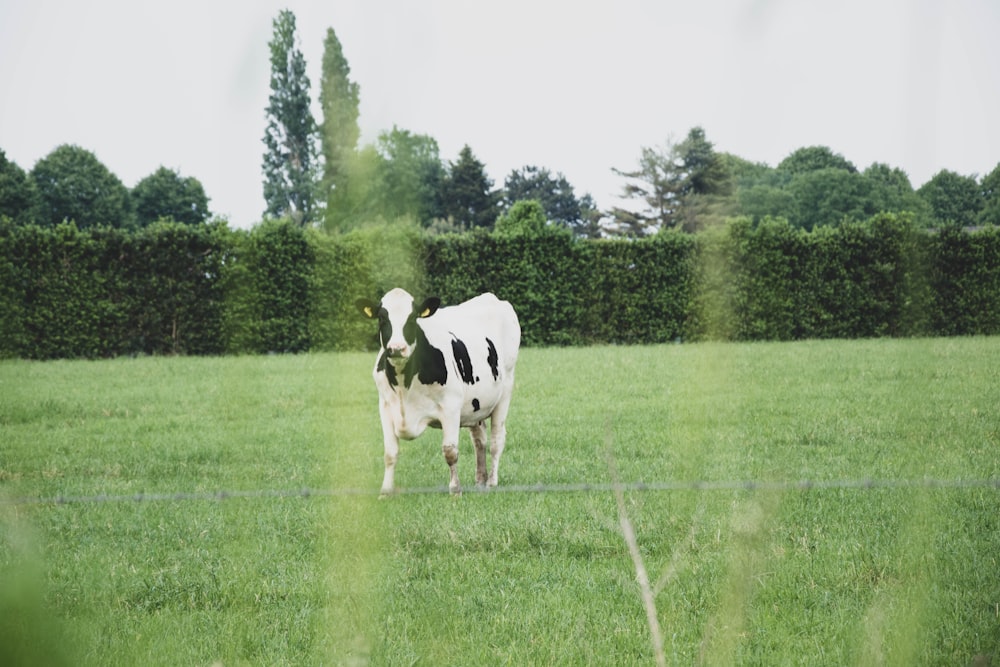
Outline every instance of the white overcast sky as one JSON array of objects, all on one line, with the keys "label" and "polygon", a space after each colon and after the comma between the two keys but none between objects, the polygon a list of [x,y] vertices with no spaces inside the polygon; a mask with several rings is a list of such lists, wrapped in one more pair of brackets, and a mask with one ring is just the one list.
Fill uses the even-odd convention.
[{"label": "white overcast sky", "polygon": [[1000,3],[995,0],[685,0],[550,1],[398,0],[301,0],[252,2],[100,0],[0,0],[0,150],[27,171],[59,144],[76,144],[91,151],[130,188],[162,165],[203,182],[213,212],[228,217],[234,226],[248,227],[260,219],[263,208],[261,167],[272,21],[283,7],[294,11],[315,99],[327,27],[335,29],[361,93],[360,118],[363,144],[394,125],[438,140],[442,159],[450,162],[467,143],[499,187],[510,170],[533,164],[565,174],[579,196],[589,192],[603,209],[611,206],[623,183],[610,168],[634,168],[642,146],[662,146],[700,124],[717,149],[774,166],[796,148],[825,144],[863,169],[877,160],[905,170],[916,188],[941,169],[982,176],[1000,163]]}]

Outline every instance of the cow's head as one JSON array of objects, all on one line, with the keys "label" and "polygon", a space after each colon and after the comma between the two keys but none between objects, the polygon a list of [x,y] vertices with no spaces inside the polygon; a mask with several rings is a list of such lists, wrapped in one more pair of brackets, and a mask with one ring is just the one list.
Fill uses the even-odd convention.
[{"label": "cow's head", "polygon": [[418,332],[417,319],[432,316],[440,306],[440,299],[436,297],[427,298],[419,307],[414,307],[414,298],[404,290],[397,288],[385,294],[379,304],[366,299],[358,299],[355,304],[367,318],[379,320],[379,342],[385,353],[387,359],[396,367],[403,367],[410,356],[417,339]]}]

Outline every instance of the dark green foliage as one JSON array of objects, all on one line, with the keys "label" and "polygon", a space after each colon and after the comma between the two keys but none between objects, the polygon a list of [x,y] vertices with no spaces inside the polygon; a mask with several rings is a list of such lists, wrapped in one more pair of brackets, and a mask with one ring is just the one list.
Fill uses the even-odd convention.
[{"label": "dark green foliage", "polygon": [[534,199],[522,199],[513,203],[507,211],[498,218],[495,227],[495,233],[506,236],[539,236],[544,232],[547,224],[546,212],[541,202]]},{"label": "dark green foliage", "polygon": [[874,163],[864,171],[865,178],[869,181],[871,189],[870,196],[872,201],[870,207],[877,212],[897,212],[906,211],[913,214],[915,223],[918,228],[924,228],[929,226],[931,212],[929,206],[913,189],[909,179],[905,172],[898,168],[894,168],[882,163]]},{"label": "dark green foliage", "polygon": [[309,328],[310,294],[315,254],[304,230],[290,220],[271,220],[265,222],[240,239],[233,261],[238,267],[228,283],[230,297],[226,299],[233,310],[229,317],[228,350],[236,352],[265,353],[307,351],[310,346]]},{"label": "dark green foliage", "polygon": [[696,237],[678,232],[667,232],[639,242],[619,240],[594,242],[580,245],[582,265],[590,268],[592,279],[582,288],[579,298],[585,309],[581,335],[584,340],[628,344],[679,341],[685,337],[695,281]]},{"label": "dark green foliage", "polygon": [[40,225],[55,226],[65,222],[75,222],[79,229],[83,229],[103,225],[119,228],[131,227],[133,220],[129,192],[119,179],[102,164],[93,153],[77,146],[63,144],[37,162],[30,174],[39,192],[40,204],[36,221]]},{"label": "dark green foliage", "polygon": [[0,266],[4,287],[0,294],[6,314],[0,333],[0,355],[33,358],[81,357],[90,358],[140,353],[153,354],[211,354],[223,352],[221,329],[223,303],[220,278],[226,249],[218,229],[211,226],[190,227],[174,223],[160,223],[135,233],[106,227],[82,231],[70,223],[51,228],[0,223]]},{"label": "dark green foliage", "polygon": [[8,160],[4,151],[0,149],[0,215],[24,223],[34,222],[37,214],[40,201],[38,191],[34,181],[28,177],[27,173],[12,161]]},{"label": "dark green foliage", "polygon": [[[847,222],[806,231],[782,219],[738,219],[696,235],[672,231],[637,240],[583,240],[555,225],[509,226],[505,220],[495,233],[480,229],[461,234],[427,235],[416,225],[386,225],[335,235],[299,227],[290,221],[268,221],[248,232],[215,225],[156,224],[135,232],[107,228],[80,230],[68,224],[50,228],[0,221],[0,356],[35,358],[112,356],[126,354],[217,354],[359,349],[375,344],[371,326],[352,307],[358,296],[374,299],[400,285],[418,298],[435,295],[451,306],[487,290],[513,303],[519,315],[525,345],[638,344],[688,340],[777,340],[936,335],[1000,334],[1000,233],[993,227],[971,232],[953,225],[935,233],[918,228],[907,215],[880,214],[864,222]],[[540,223],[538,203],[524,202],[510,212]]]},{"label": "dark green foliage", "polygon": [[720,220],[747,215],[755,224],[766,218],[786,218],[793,226],[810,230],[823,226],[836,226],[846,221],[862,222],[879,213],[909,214],[918,229],[934,229],[953,222],[969,227],[1000,222],[1000,204],[990,207],[997,191],[998,177],[985,176],[978,184],[974,178],[943,171],[915,192],[905,171],[882,163],[874,163],[861,172],[847,159],[823,145],[797,149],[774,168],[761,164],[754,164],[730,154],[718,154],[722,170],[728,172],[730,191],[709,198],[707,210],[695,210],[695,224],[685,219],[683,227],[690,232],[718,225]]},{"label": "dark green foliage", "polygon": [[786,340],[810,338],[845,338],[922,335],[927,333],[924,316],[928,298],[921,282],[922,245],[926,246],[929,236],[915,230],[909,217],[884,214],[863,223],[845,223],[836,228],[826,227],[807,232],[781,219],[766,219],[754,227],[748,219],[733,220],[724,231],[700,237],[701,247],[699,290],[693,312],[696,316],[693,336],[739,340]]},{"label": "dark green foliage", "polygon": [[484,228],[491,229],[499,213],[497,193],[492,190],[493,182],[486,174],[485,165],[476,158],[467,144],[460,152],[458,160],[450,164],[450,169],[442,185],[443,213],[462,229]]},{"label": "dark green foliage", "polygon": [[983,204],[976,179],[971,176],[963,176],[948,170],[942,170],[936,174],[926,183],[917,190],[917,194],[927,202],[938,225],[956,224],[962,227],[969,227],[977,224]]},{"label": "dark green foliage", "polygon": [[219,354],[224,352],[222,333],[223,299],[221,276],[228,252],[224,242],[224,227],[200,225],[194,227],[178,222],[157,222],[127,239],[118,258],[108,258],[120,268],[118,274],[123,302],[129,304],[129,327],[120,333],[121,346],[130,353],[159,354]]},{"label": "dark green foliage", "polygon": [[1000,330],[1000,228],[990,226],[974,233],[966,233],[958,225],[950,225],[930,237],[928,276],[933,302],[930,307],[932,330],[943,335],[995,334]]},{"label": "dark green foliage", "polygon": [[381,133],[377,147],[379,158],[375,188],[379,198],[372,209],[387,220],[410,217],[425,225],[443,216],[440,198],[442,183],[445,177],[444,168],[441,164],[437,142],[427,135],[414,134],[406,130],[395,127],[390,131]]},{"label": "dark green foliage", "polygon": [[202,185],[195,177],[182,177],[178,172],[161,166],[152,174],[139,181],[130,193],[134,205],[137,225],[143,227],[162,219],[167,219],[186,224],[201,224],[209,218],[208,199]]},{"label": "dark green foliage", "polygon": [[103,251],[88,233],[79,232],[73,224],[62,224],[52,228],[33,226],[4,226],[3,243],[8,263],[9,296],[16,301],[4,311],[10,315],[3,340],[4,355],[37,358],[74,357],[99,357],[110,353],[110,335],[120,327],[121,314],[109,288],[113,279],[109,271],[102,271]]},{"label": "dark green foliage", "polygon": [[854,164],[839,154],[834,152],[826,146],[812,146],[798,149],[785,158],[777,167],[777,171],[782,171],[792,175],[805,173],[822,169],[838,169],[853,173],[858,172]]},{"label": "dark green foliage", "polygon": [[871,182],[858,172],[837,168],[823,168],[795,174],[789,183],[788,190],[794,198],[796,203],[793,221],[797,226],[807,230],[823,226],[836,226],[844,220],[864,220],[878,211],[874,207]]},{"label": "dark green foliage", "polygon": [[582,207],[566,177],[560,173],[553,176],[548,169],[531,166],[526,166],[521,169],[512,171],[505,180],[504,189],[504,208],[509,211],[518,201],[535,200],[542,206],[544,216],[554,223],[574,229],[579,229],[584,223],[585,212]]},{"label": "dark green foliage", "polygon": [[580,299],[586,289],[592,267],[580,261],[576,251],[578,246],[567,231],[549,228],[538,234],[489,234],[481,231],[472,234],[448,235],[429,239],[427,243],[426,268],[429,292],[441,297],[446,305],[459,303],[482,292],[491,291],[514,304],[520,319],[523,340],[527,344],[571,344],[579,341],[581,316],[583,305]]},{"label": "dark green foliage", "polygon": [[982,210],[980,214],[980,224],[985,225],[1000,225],[1000,163],[980,181],[980,193],[982,197]]},{"label": "dark green foliage", "polygon": [[791,340],[802,336],[802,324],[798,315],[802,309],[802,282],[806,258],[803,251],[806,234],[790,226],[785,220],[766,218],[755,229],[746,218],[730,223],[728,241],[731,246],[730,269],[735,288],[732,313],[737,324],[732,336],[742,340]]}]

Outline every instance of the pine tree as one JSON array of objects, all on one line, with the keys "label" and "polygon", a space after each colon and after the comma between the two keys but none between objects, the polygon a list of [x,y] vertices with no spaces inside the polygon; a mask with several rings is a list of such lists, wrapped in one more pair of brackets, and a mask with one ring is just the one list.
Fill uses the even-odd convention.
[{"label": "pine tree", "polygon": [[491,190],[493,183],[485,173],[485,166],[473,154],[470,148],[467,144],[460,152],[458,160],[451,164],[450,172],[443,185],[444,212],[461,228],[468,229],[475,227],[492,228],[499,214],[498,194]]},{"label": "pine tree", "polygon": [[284,9],[273,22],[274,32],[272,40],[269,44],[271,55],[271,92],[267,109],[267,127],[264,138],[266,150],[263,157],[265,217],[289,217],[302,226],[310,224],[317,218],[315,195],[318,168],[317,127],[310,110],[309,84],[304,57],[296,44],[294,13]]}]

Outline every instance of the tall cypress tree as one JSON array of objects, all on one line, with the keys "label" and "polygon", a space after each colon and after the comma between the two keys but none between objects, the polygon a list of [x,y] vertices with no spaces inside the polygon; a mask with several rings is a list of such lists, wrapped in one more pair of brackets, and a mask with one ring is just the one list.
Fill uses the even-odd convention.
[{"label": "tall cypress tree", "polygon": [[318,167],[317,128],[310,110],[309,84],[304,57],[296,44],[295,17],[291,11],[283,9],[273,23],[274,31],[270,44],[271,60],[270,96],[267,111],[267,126],[264,138],[265,150],[263,158],[265,217],[288,216],[301,225],[309,225],[317,216],[315,196]]},{"label": "tall cypress tree", "polygon": [[359,85],[349,79],[350,69],[334,29],[328,28],[325,41],[320,88],[320,102],[323,115],[320,136],[324,164],[319,198],[322,203],[327,203],[328,213],[337,207],[331,204],[331,199],[345,199],[349,167],[355,154],[360,133],[358,124],[359,108]]}]

